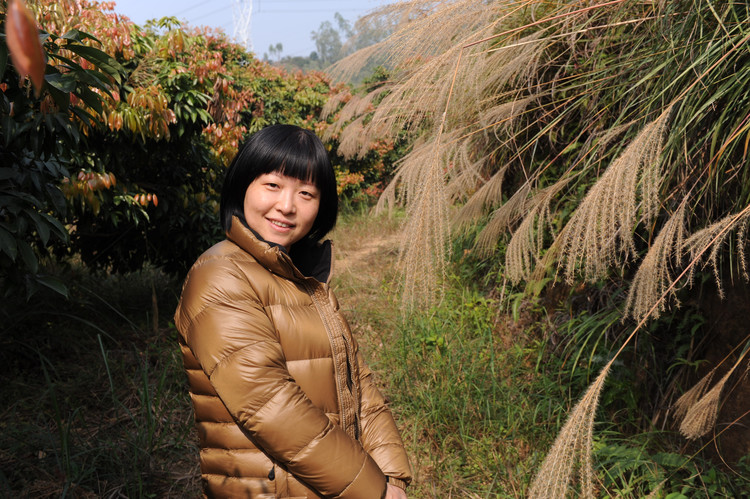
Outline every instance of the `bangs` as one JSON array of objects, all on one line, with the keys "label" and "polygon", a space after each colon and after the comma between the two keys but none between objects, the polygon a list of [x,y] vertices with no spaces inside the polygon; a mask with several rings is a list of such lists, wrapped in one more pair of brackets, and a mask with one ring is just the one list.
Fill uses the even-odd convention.
[{"label": "bangs", "polygon": [[262,173],[272,173],[276,172],[302,181],[312,183],[321,190],[325,170],[331,168],[329,159],[324,147],[313,137],[303,132],[283,136],[276,146],[267,149],[268,155],[261,160],[261,167]]}]

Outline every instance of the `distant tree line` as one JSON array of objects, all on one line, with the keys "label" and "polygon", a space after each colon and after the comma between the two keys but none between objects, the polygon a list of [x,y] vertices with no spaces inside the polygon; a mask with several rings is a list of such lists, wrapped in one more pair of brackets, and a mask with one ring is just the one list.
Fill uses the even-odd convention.
[{"label": "distant tree line", "polygon": [[[315,42],[316,49],[306,56],[283,55],[283,43],[270,44],[267,51],[263,53],[263,60],[289,70],[322,70],[361,49],[375,44],[387,38],[394,30],[395,24],[384,17],[366,17],[358,19],[353,25],[337,11],[334,16],[334,21],[325,21],[321,23],[318,29],[311,32],[311,40]],[[372,61],[352,79],[356,82],[360,82],[373,72],[374,68],[382,64],[383,60],[378,59]]]}]

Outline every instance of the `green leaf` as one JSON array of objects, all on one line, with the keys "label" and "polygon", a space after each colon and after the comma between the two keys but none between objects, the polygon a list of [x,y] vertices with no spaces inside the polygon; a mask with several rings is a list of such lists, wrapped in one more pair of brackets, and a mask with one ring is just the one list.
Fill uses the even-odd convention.
[{"label": "green leaf", "polygon": [[97,122],[98,124],[98,119],[92,115],[87,111],[79,107],[71,107],[71,112],[80,118],[86,125],[90,127],[94,127]]},{"label": "green leaf", "polygon": [[52,58],[64,63],[63,67],[71,71],[84,71],[82,67],[77,63],[71,59],[54,53],[50,53],[49,55],[51,59]]},{"label": "green leaf", "polygon": [[[61,92],[70,93],[76,89],[77,81],[73,73],[68,73],[64,74],[58,73],[53,73],[45,75],[45,79],[49,85]],[[64,107],[67,108],[67,102]]]},{"label": "green leaf", "polygon": [[102,102],[100,96],[88,88],[86,87],[82,87],[75,93],[85,104],[96,111],[97,113],[102,114],[103,110]]},{"label": "green leaf", "polygon": [[66,201],[64,196],[59,187],[48,183],[45,187],[48,195],[56,211],[62,214],[64,214],[66,210]]},{"label": "green leaf", "polygon": [[109,75],[101,71],[89,69],[83,72],[78,74],[80,81],[100,89],[110,95],[111,93],[109,86]]},{"label": "green leaf", "polygon": [[44,275],[36,275],[35,278],[36,282],[58,293],[66,298],[69,298],[68,289],[61,279],[56,277]]},{"label": "green leaf", "polygon": [[59,220],[50,215],[45,213],[40,214],[47,222],[56,232],[58,237],[63,241],[67,241],[68,237],[68,232]]},{"label": "green leaf", "polygon": [[[58,88],[48,81],[46,89],[52,97],[59,109],[63,110],[67,110],[70,104],[70,100],[69,93],[59,90]],[[46,80],[49,75],[46,75],[45,78]]]},{"label": "green leaf", "polygon": [[37,281],[33,275],[27,275],[25,280],[26,282],[26,297],[27,303],[31,298],[39,289],[39,285]]},{"label": "green leaf", "polygon": [[61,38],[68,40],[73,40],[77,41],[82,42],[86,39],[90,39],[95,41],[101,44],[101,43],[97,38],[90,34],[76,29],[72,29],[63,35]]},{"label": "green leaf", "polygon": [[11,259],[11,260],[15,262],[17,255],[17,248],[15,236],[3,228],[0,227],[0,250],[7,254]]},{"label": "green leaf", "polygon": [[38,262],[33,250],[29,244],[22,240],[18,240],[17,242],[20,255],[26,267],[30,272],[35,274],[38,270]]},{"label": "green leaf", "polygon": [[[69,122],[64,119],[66,117],[62,113],[58,113],[55,115],[57,122],[61,125],[62,129],[66,131],[69,138],[72,142],[72,145],[77,145],[80,140],[80,132],[76,126],[71,126]],[[74,110],[79,108],[73,108]]]},{"label": "green leaf", "polygon": [[48,161],[44,161],[43,164],[47,170],[51,174],[53,178],[58,178],[64,175],[67,176],[67,173],[59,162],[52,160]]},{"label": "green leaf", "polygon": [[39,236],[42,241],[42,243],[46,246],[49,240],[50,234],[50,230],[49,225],[42,223],[36,225]]},{"label": "green leaf", "polygon": [[[39,199],[28,193],[17,191],[8,192],[8,195],[25,201],[30,204],[39,206],[43,204]],[[6,203],[4,200],[2,205],[6,207]],[[8,201],[11,203],[13,201]]]},{"label": "green leaf", "polygon": [[32,220],[37,231],[45,244],[48,239],[49,235],[49,229],[48,225],[41,216],[40,214],[32,209],[24,208],[23,212],[27,214],[25,215]]},{"label": "green leaf", "polygon": [[117,80],[120,84],[120,74],[124,72],[124,68],[114,59],[106,53],[98,49],[83,45],[73,43],[65,44],[65,48],[73,52],[91,62],[98,67],[104,70]]}]

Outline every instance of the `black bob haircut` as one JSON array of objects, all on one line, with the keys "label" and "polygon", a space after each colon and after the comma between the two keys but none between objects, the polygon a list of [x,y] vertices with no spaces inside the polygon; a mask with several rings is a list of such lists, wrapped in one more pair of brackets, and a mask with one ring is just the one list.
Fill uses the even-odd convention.
[{"label": "black bob haircut", "polygon": [[322,142],[313,132],[293,125],[279,124],[266,127],[253,134],[240,148],[227,171],[221,193],[220,212],[221,223],[225,232],[229,231],[234,215],[244,222],[244,200],[247,189],[254,180],[261,175],[275,172],[312,183],[318,188],[320,195],[319,211],[311,229],[304,239],[310,242],[316,242],[323,238],[335,225],[338,211],[338,201],[335,174],[327,152]]}]

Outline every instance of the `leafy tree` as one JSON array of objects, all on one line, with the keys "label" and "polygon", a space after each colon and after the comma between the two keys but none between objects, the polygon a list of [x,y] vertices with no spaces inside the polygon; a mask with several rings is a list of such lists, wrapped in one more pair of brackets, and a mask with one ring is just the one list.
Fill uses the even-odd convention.
[{"label": "leafy tree", "polygon": [[[39,257],[47,254],[48,245],[56,240],[61,243],[68,242],[68,231],[60,220],[66,215],[66,203],[61,183],[70,177],[70,170],[88,161],[89,136],[101,124],[97,116],[102,110],[104,96],[110,93],[112,87],[121,81],[122,67],[107,54],[86,44],[94,37],[73,29],[62,36],[37,31],[36,24],[29,27],[32,34],[44,40],[42,47],[45,58],[43,82],[33,96],[29,81],[22,77],[14,64],[8,64],[8,46],[13,40],[6,40],[5,29],[0,41],[0,175],[0,280],[6,293],[14,293],[21,287],[30,296],[42,285],[65,293],[64,285],[40,271]],[[79,178],[84,194],[90,197],[93,192],[111,186],[109,176]],[[5,17],[5,13],[12,15],[13,9],[0,13],[0,25],[15,21]],[[12,45],[15,51],[27,49],[28,38],[22,45]]]},{"label": "leafy tree", "polygon": [[268,54],[266,54],[264,54],[264,60],[268,60],[268,55],[270,53],[271,58],[275,58],[279,60],[283,51],[283,44],[279,42],[274,45],[270,44],[268,50]]},{"label": "leafy tree", "polygon": [[320,26],[318,30],[311,32],[311,39],[315,42],[317,55],[324,66],[333,63],[341,57],[341,51],[343,44],[341,36],[339,32],[330,21],[324,21]]}]

